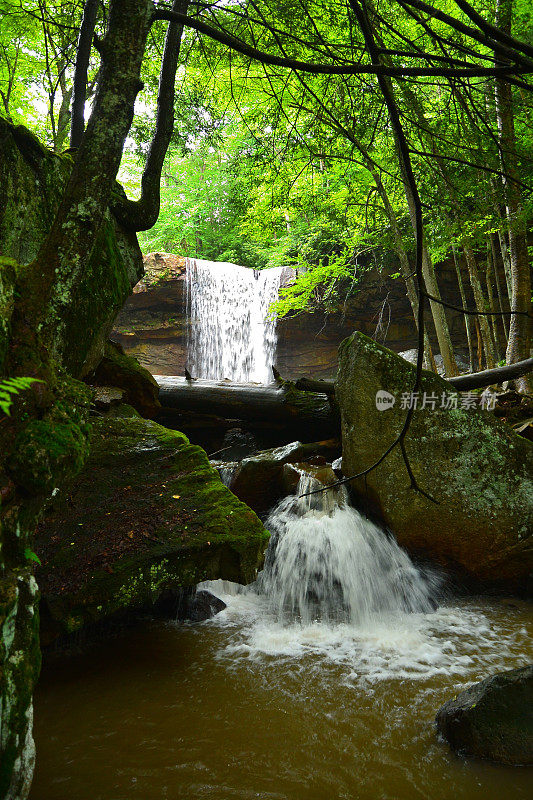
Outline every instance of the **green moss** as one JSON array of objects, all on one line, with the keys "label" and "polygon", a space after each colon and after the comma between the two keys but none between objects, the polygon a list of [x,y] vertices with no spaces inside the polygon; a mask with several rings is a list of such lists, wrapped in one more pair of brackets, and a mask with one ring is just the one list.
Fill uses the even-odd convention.
[{"label": "green moss", "polygon": [[87,453],[86,432],[74,423],[63,423],[33,420],[16,439],[15,452],[8,465],[10,473],[17,483],[33,494],[44,494],[50,491],[70,473],[79,471],[84,462]]},{"label": "green moss", "polygon": [[126,355],[119,346],[112,342],[106,342],[104,355],[93,375],[88,378],[92,384],[103,386],[115,386],[124,390],[126,402],[134,407],[145,417],[152,418],[157,415],[161,408],[159,400],[159,387],[156,381],[149,371],[142,367],[134,357]]},{"label": "green moss", "polygon": [[14,258],[21,264],[27,264],[35,258],[42,240],[48,232],[61,198],[63,188],[72,168],[72,160],[67,157],[60,157],[45,149],[33,133],[21,126],[14,126],[0,118],[0,135],[2,139],[2,147],[0,155],[0,254]]},{"label": "green moss", "polygon": [[[423,372],[420,393],[437,397],[436,408],[415,409],[405,444],[410,465],[420,488],[431,495],[435,503],[412,488],[400,448],[395,446],[383,462],[354,487],[373,505],[396,535],[400,544],[413,552],[465,571],[483,580],[506,581],[515,586],[524,581],[532,568],[531,533],[533,529],[533,445],[485,410],[461,407],[461,396],[444,380],[430,372]],[[372,465],[392,444],[404,425],[407,411],[401,408],[401,395],[412,391],[415,381],[415,367],[361,333],[356,333],[342,343],[337,395],[342,414],[343,470],[348,474],[356,474]],[[396,404],[385,410],[376,410],[375,398],[377,390],[384,390],[396,397]],[[441,408],[441,394],[458,398],[458,409]]]},{"label": "green moss", "polygon": [[91,393],[85,385],[68,379],[62,379],[57,388],[57,399],[55,404],[42,419],[32,419],[20,431],[15,441],[13,452],[7,463],[7,468],[13,480],[32,495],[47,494],[81,469],[87,457],[89,450],[88,440],[90,428],[86,420]]},{"label": "green moss", "polygon": [[78,478],[66,509],[59,508],[48,519],[38,538],[36,550],[44,565],[38,572],[45,602],[59,630],[66,632],[125,609],[151,606],[164,590],[176,591],[206,579],[219,577],[245,582],[253,581],[269,537],[256,515],[225,487],[202,449],[190,443],[184,435],[143,419],[131,409],[120,407],[114,413],[95,422],[91,442],[91,452],[86,467]]},{"label": "green moss", "polygon": [[35,581],[29,570],[7,573],[0,581],[0,695],[2,699],[2,757],[0,761],[0,797],[7,797],[9,789],[13,790],[12,797],[19,796],[18,790],[25,782],[31,769],[31,762],[33,755],[31,744],[32,696],[41,665],[38,634],[39,620],[37,608],[37,590]]}]

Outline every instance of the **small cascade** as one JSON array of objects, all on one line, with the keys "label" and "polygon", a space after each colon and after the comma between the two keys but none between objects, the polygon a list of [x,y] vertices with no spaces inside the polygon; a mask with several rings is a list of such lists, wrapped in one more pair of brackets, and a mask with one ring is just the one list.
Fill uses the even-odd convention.
[{"label": "small cascade", "polygon": [[266,528],[272,532],[264,569],[258,583],[258,589],[267,596],[279,621],[300,620],[304,626],[318,620],[333,623],[342,622],[362,627],[369,621],[409,612],[430,612],[436,607],[432,599],[432,580],[420,572],[393,539],[348,504],[347,492],[343,486],[315,494],[297,496],[324,487],[313,476],[302,472],[296,496],[290,496],[282,500],[267,519]]},{"label": "small cascade", "polygon": [[216,468],[220,476],[221,480],[224,485],[229,487],[231,483],[233,477],[235,473],[239,466],[239,462],[229,462],[211,461],[210,464]]},{"label": "small cascade", "polygon": [[254,270],[226,262],[214,262],[196,259],[187,259],[187,297],[190,332],[188,347],[189,370],[195,377],[214,380],[227,379],[237,382],[269,383],[273,380],[271,367],[274,362],[276,342],[276,320],[268,317],[269,305],[277,299],[282,269]]}]

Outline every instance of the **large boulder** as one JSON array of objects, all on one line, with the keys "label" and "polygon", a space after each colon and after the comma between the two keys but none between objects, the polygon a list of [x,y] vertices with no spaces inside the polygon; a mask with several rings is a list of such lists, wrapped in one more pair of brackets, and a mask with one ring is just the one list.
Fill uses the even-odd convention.
[{"label": "large boulder", "polygon": [[437,728],[454,750],[466,755],[513,765],[533,765],[533,664],[492,676],[471,686],[441,708],[436,717]]},{"label": "large boulder", "polygon": [[[396,446],[378,467],[352,484],[356,492],[394,533],[400,545],[413,554],[426,557],[444,566],[457,569],[467,578],[518,588],[524,585],[533,568],[533,445],[479,407],[479,397],[456,395],[449,383],[427,371],[422,378],[421,397],[426,393],[426,408],[415,411],[405,445],[411,467],[419,485],[433,500],[412,488],[400,447]],[[411,391],[415,381],[415,368],[387,349],[358,332],[341,344],[336,394],[341,413],[343,452],[342,471],[345,476],[354,475],[373,465],[393,442],[402,429],[407,412],[402,407],[402,395]],[[379,391],[391,394],[391,398],[377,410],[376,396]],[[443,394],[449,405],[458,407],[441,408]]]},{"label": "large boulder", "polygon": [[201,448],[190,444],[184,435],[143,419],[132,409],[124,406],[94,422],[88,461],[69,493],[62,498],[58,495],[40,527],[35,547],[42,564],[36,573],[42,593],[41,609],[43,642],[125,613],[152,608],[171,591],[176,596],[201,581],[220,578],[245,583],[254,580],[268,537],[258,518],[225,487]]}]

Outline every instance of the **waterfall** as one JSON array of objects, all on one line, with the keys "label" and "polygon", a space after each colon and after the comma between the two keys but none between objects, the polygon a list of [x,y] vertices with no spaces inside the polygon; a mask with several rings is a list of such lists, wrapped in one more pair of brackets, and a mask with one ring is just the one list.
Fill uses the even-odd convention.
[{"label": "waterfall", "polygon": [[[268,599],[279,621],[299,619],[305,626],[316,620],[335,623],[342,622],[359,626],[381,617],[412,612],[428,612],[436,608],[431,596],[434,587],[432,579],[422,574],[393,539],[349,505],[344,486],[304,497],[291,496],[282,500],[272,512],[265,525],[272,535],[266,557],[265,568],[259,579],[258,588]],[[311,476],[302,472],[298,488],[298,495],[323,486]]]},{"label": "waterfall", "polygon": [[254,270],[226,262],[215,262],[188,258],[187,263],[187,298],[190,333],[188,343],[188,369],[195,377],[210,379],[229,379],[236,382],[270,383],[273,379],[271,368],[274,361],[276,345],[276,320],[268,317],[268,310],[271,303],[277,299],[282,269]]}]

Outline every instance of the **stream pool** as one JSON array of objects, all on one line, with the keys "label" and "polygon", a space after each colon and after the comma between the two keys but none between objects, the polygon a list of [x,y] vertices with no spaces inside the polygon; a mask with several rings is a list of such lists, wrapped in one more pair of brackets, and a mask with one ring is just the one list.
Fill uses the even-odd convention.
[{"label": "stream pool", "polygon": [[433,719],[441,704],[469,684],[495,672],[533,662],[533,609],[522,601],[473,599],[450,602],[433,613],[385,617],[364,629],[342,624],[279,625],[259,595],[230,593],[222,584],[219,593],[229,605],[217,618],[198,624],[148,622],[108,642],[93,645],[81,654],[51,657],[44,666],[35,701],[37,765],[31,800],[253,800],[429,800],[514,800],[533,797],[533,768],[510,768],[458,758],[436,736]]}]

